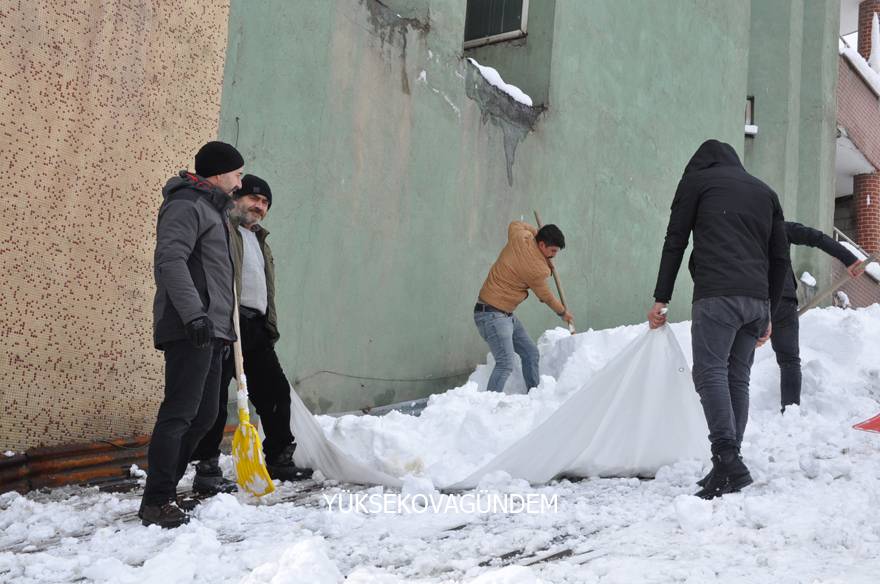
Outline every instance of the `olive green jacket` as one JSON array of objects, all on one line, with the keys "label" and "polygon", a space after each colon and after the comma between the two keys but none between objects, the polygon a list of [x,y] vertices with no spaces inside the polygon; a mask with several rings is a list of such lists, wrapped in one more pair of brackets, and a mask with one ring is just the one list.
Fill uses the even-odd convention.
[{"label": "olive green jacket", "polygon": [[[266,318],[269,335],[273,343],[277,341],[280,336],[277,325],[277,316],[275,302],[275,273],[273,256],[267,238],[270,232],[258,224],[254,231],[259,242],[264,259],[267,294],[267,303]],[[231,218],[232,227],[230,239],[236,289],[240,292],[242,288],[242,272],[241,267],[243,259],[243,238],[238,229],[239,222]]]}]

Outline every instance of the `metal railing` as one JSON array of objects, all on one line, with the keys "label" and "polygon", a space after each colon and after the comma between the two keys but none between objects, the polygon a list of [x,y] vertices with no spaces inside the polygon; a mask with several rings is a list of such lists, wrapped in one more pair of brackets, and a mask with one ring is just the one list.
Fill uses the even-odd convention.
[{"label": "metal railing", "polygon": [[840,241],[842,240],[848,243],[854,247],[867,257],[869,254],[851,238],[842,231],[835,226],[833,229],[833,236],[836,241]]}]

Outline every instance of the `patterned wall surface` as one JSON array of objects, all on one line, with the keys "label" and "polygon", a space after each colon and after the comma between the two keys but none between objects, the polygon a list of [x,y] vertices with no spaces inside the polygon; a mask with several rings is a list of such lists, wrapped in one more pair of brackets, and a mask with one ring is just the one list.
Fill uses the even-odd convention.
[{"label": "patterned wall surface", "polygon": [[136,435],[150,432],[163,391],[163,362],[151,343],[152,277],[155,220],[164,181],[181,168],[191,167],[195,149],[217,134],[229,4],[227,0],[24,0],[3,2],[0,11],[0,149],[4,227],[0,242],[3,349],[0,355],[0,450]]}]

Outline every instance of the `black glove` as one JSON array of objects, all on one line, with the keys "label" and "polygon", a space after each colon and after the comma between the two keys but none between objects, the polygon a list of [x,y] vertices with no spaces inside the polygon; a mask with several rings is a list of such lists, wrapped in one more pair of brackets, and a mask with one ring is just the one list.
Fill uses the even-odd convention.
[{"label": "black glove", "polygon": [[213,337],[213,325],[208,317],[202,316],[191,321],[185,325],[185,330],[187,337],[196,348],[203,349],[209,346]]}]

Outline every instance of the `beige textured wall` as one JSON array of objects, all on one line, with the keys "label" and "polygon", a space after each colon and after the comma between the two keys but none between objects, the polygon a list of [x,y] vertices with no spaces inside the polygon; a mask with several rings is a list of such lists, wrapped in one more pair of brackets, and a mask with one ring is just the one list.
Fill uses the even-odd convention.
[{"label": "beige textured wall", "polygon": [[229,4],[227,0],[6,0],[0,6],[0,146],[3,225],[0,248],[3,349],[0,358],[0,450],[127,436],[150,432],[163,391],[162,359],[151,343],[152,273],[155,221],[164,181],[181,168],[191,167],[194,150],[217,134]]}]

